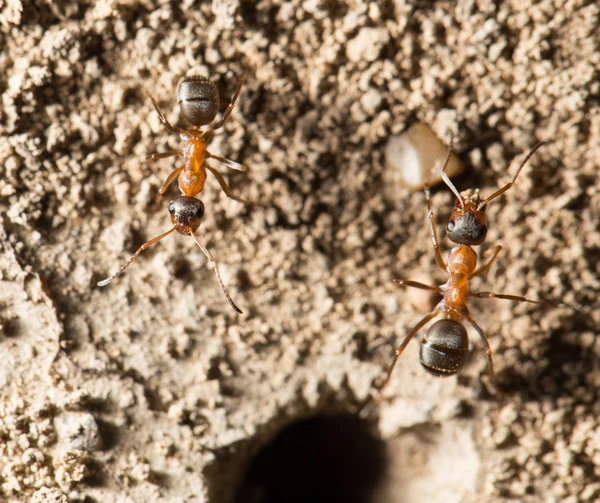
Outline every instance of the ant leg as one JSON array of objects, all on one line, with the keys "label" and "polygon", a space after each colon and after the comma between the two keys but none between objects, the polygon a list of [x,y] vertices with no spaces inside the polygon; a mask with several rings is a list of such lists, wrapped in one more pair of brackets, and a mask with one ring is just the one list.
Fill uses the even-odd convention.
[{"label": "ant leg", "polygon": [[505,192],[510,189],[515,182],[520,172],[525,165],[533,154],[542,146],[546,143],[542,141],[535,145],[527,155],[519,167],[517,171],[512,180],[483,201],[478,205],[477,210],[481,210],[483,208],[492,200],[499,196]]},{"label": "ant leg", "polygon": [[439,314],[439,311],[434,311],[427,315],[418,322],[410,331],[406,336],[401,344],[397,349],[392,363],[388,371],[387,377],[381,386],[376,390],[376,394],[374,397],[369,396],[360,408],[359,410],[362,410],[372,398],[375,403],[378,402],[384,389],[389,383],[398,360],[401,355],[408,344],[419,330],[432,319]]},{"label": "ant leg", "polygon": [[215,169],[205,163],[204,166],[216,177],[218,182],[222,189],[228,197],[241,203],[248,204],[249,202],[233,194],[225,180],[219,172]]},{"label": "ant leg", "polygon": [[543,301],[538,301],[526,298],[527,297],[513,295],[501,294],[496,293],[492,292],[481,292],[477,293],[470,293],[469,296],[480,298],[488,298],[493,299],[495,298],[500,299],[511,300],[519,302],[526,302],[541,305],[556,305],[555,303]]},{"label": "ant leg", "polygon": [[212,154],[206,152],[206,157],[209,158],[213,158],[221,162],[227,166],[227,167],[240,171],[244,172],[247,171],[247,167],[234,161],[228,159],[224,157]]},{"label": "ant leg", "polygon": [[216,276],[220,286],[224,294],[232,308],[239,313],[243,315],[243,311],[234,303],[227,290],[223,282],[219,272],[217,262],[213,256],[199,241],[193,230],[190,227],[190,233],[197,245],[203,252],[211,263]]},{"label": "ant leg", "polygon": [[169,122],[161,111],[155,98],[151,95],[149,95],[155,109],[158,114],[160,120],[165,126],[169,132],[177,134],[185,134],[185,131],[183,129],[177,128]]},{"label": "ant leg", "polygon": [[489,269],[496,259],[499,253],[502,249],[502,246],[495,246],[495,247],[485,252],[485,255],[488,255],[480,267],[475,270],[470,276],[473,277],[480,275]]},{"label": "ant leg", "polygon": [[414,281],[408,280],[392,280],[392,282],[400,286],[411,287],[426,290],[436,291],[438,293],[443,293],[441,286],[435,286],[429,285]]},{"label": "ant leg", "polygon": [[174,170],[167,176],[159,190],[159,194],[162,195],[164,194],[167,188],[179,175],[184,168],[185,167],[181,167]]},{"label": "ant leg", "polygon": [[209,131],[211,132],[223,127],[229,118],[234,108],[236,102],[241,92],[242,87],[245,80],[245,74],[238,81],[235,91],[227,108],[223,116],[217,123],[210,127]]},{"label": "ant leg", "polygon": [[440,249],[439,238],[436,223],[436,217],[431,205],[430,194],[429,187],[426,185],[424,189],[427,203],[428,211],[428,216],[430,228],[431,236],[434,246],[435,258],[437,265],[445,271],[447,271],[447,266],[442,256]]},{"label": "ant leg", "polygon": [[122,274],[126,269],[137,257],[141,252],[154,244],[176,230],[175,226],[163,234],[162,234],[154,238],[143,244],[123,266],[112,276],[97,283],[98,286],[105,286],[112,282],[115,278]]},{"label": "ant leg", "polygon": [[495,374],[493,364],[493,356],[492,358],[493,351],[490,345],[489,341],[487,337],[480,326],[471,318],[469,314],[463,312],[462,315],[475,329],[479,334],[486,348],[486,352],[488,359],[488,366],[491,378],[495,378]]},{"label": "ant leg", "polygon": [[169,152],[158,153],[154,153],[146,157],[146,161],[156,160],[165,158],[173,156],[183,156],[183,152],[181,151],[167,151]]}]

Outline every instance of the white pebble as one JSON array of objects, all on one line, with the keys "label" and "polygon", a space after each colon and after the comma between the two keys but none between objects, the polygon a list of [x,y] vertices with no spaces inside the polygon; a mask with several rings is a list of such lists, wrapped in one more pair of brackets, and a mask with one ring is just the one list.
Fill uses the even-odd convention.
[{"label": "white pebble", "polygon": [[98,426],[93,415],[86,412],[65,412],[55,418],[54,423],[60,443],[66,452],[70,451],[81,450],[91,452],[98,450],[101,446],[101,439]]},{"label": "white pebble", "polygon": [[[396,182],[405,187],[416,190],[423,188],[426,182],[431,186],[438,184],[441,180],[441,170],[447,155],[448,148],[425,123],[417,123],[400,135],[390,137],[385,149],[387,176],[391,182]],[[446,171],[449,177],[456,176],[464,170],[464,166],[458,157],[452,152]]]}]

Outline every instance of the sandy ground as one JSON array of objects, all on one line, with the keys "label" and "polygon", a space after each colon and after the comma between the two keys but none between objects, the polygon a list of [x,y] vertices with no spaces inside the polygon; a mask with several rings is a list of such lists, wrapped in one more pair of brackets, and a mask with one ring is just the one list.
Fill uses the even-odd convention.
[{"label": "sandy ground", "polygon": [[[599,292],[600,10],[595,1],[543,1],[525,9],[522,1],[371,2],[347,0],[170,2],[166,1],[8,1],[0,2],[1,52],[0,169],[0,501],[63,502],[457,502],[591,502],[600,500],[600,387]],[[495,352],[497,382],[490,382],[480,342],[473,336],[473,355],[460,377],[436,380],[419,367],[417,340],[408,347],[380,406],[361,419],[354,411],[389,365],[395,346],[422,315],[412,304],[412,292],[395,288],[390,279],[428,274],[438,283],[447,279],[434,265],[423,194],[387,184],[383,153],[387,139],[418,121],[427,122],[442,139],[454,132],[455,149],[468,168],[455,182],[460,190],[477,186],[487,195],[510,179],[522,155],[539,140],[548,140],[523,171],[513,189],[489,207],[490,231],[482,251],[498,243],[505,247],[495,267],[473,287],[568,302],[575,307],[550,309],[499,301],[473,301],[472,314],[487,331]],[[169,228],[168,197],[157,204],[154,196],[174,161],[143,162],[144,155],[180,147],[179,138],[166,134],[145,92],[154,93],[172,122],[179,117],[174,95],[179,77],[189,73],[209,75],[219,86],[223,109],[243,71],[249,76],[231,120],[210,145],[211,151],[249,165],[248,173],[226,172],[234,192],[261,204],[249,207],[227,199],[212,178],[202,194],[207,213],[199,236],[220,262],[222,274],[243,316],[229,308],[203,255],[188,237],[173,235],[142,254],[125,275],[106,288],[95,283],[115,271],[140,244]],[[450,191],[443,187],[432,194],[442,232],[454,200]],[[450,246],[443,232],[444,254]]]}]

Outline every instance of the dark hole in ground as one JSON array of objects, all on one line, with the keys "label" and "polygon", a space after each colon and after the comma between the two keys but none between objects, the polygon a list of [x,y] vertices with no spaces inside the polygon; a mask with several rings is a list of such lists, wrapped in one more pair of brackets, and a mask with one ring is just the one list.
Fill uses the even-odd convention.
[{"label": "dark hole in ground", "polygon": [[281,431],[250,461],[233,501],[237,503],[367,503],[373,501],[376,492],[386,473],[388,464],[384,442],[370,433],[370,424],[352,415],[341,414],[329,416],[320,416],[303,420],[288,426]]}]

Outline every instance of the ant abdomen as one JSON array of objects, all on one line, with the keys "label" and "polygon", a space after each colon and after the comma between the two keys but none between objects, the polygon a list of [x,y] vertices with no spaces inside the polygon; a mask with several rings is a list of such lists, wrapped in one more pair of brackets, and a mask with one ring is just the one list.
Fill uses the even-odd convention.
[{"label": "ant abdomen", "polygon": [[436,322],[430,327],[422,341],[420,352],[420,362],[427,371],[436,376],[449,376],[457,374],[463,367],[468,357],[469,351],[469,340],[467,332],[465,328],[460,322],[450,319],[443,319]]},{"label": "ant abdomen", "polygon": [[193,126],[204,126],[211,123],[215,117],[218,111],[220,102],[218,90],[215,84],[205,78],[197,76],[190,76],[184,78],[178,86],[177,99],[180,106],[182,116],[187,122]]}]

